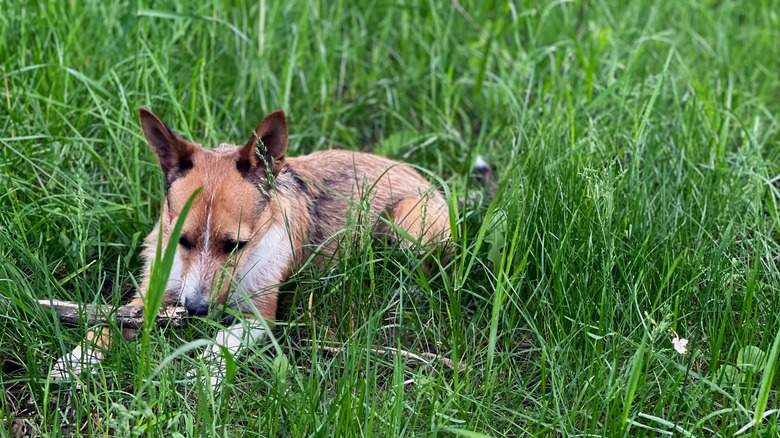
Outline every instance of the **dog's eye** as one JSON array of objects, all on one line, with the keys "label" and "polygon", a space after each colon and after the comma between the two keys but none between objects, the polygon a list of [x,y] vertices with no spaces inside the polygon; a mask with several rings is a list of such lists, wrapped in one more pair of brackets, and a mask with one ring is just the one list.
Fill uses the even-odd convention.
[{"label": "dog's eye", "polygon": [[192,248],[192,245],[190,241],[184,236],[180,236],[179,243],[182,247],[188,250]]},{"label": "dog's eye", "polygon": [[237,242],[233,240],[227,240],[224,245],[223,251],[227,254],[228,254],[232,253],[235,249],[235,251],[239,251],[243,249],[247,243],[247,241],[243,241]]}]

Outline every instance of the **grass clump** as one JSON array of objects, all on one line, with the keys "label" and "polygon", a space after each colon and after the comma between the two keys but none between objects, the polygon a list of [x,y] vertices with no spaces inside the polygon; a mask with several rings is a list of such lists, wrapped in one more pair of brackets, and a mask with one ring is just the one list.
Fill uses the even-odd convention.
[{"label": "grass clump", "polygon": [[[730,1],[418,2],[169,2],[122,1],[74,6],[66,1],[7,5],[0,17],[0,367],[0,434],[108,434],[284,436],[522,435],[603,435],[766,436],[778,434],[780,297],[778,193],[780,6],[776,0]],[[140,106],[151,107],[185,136],[208,145],[243,140],[265,113],[284,108],[291,122],[290,155],[331,148],[373,151],[421,166],[442,178],[451,194],[457,247],[452,261],[428,274],[410,254],[364,239],[316,278],[302,276],[285,287],[290,304],[281,328],[274,332],[282,354],[269,343],[238,360],[234,385],[224,397],[209,393],[185,378],[196,359],[182,353],[213,328],[206,322],[180,334],[149,330],[148,346],[121,342],[95,373],[58,385],[45,378],[54,360],[72,349],[87,327],[65,327],[33,302],[42,298],[118,304],[136,288],[141,240],[159,215],[163,180],[139,130],[136,114]],[[495,167],[501,186],[493,202],[457,209],[457,199],[474,190],[469,170],[478,152]],[[411,360],[396,350],[439,355],[464,366],[449,367],[443,360]],[[675,353],[670,339],[676,335],[689,340],[687,355]],[[157,370],[140,393],[147,365]],[[310,292],[316,293],[311,312],[305,310]]]}]

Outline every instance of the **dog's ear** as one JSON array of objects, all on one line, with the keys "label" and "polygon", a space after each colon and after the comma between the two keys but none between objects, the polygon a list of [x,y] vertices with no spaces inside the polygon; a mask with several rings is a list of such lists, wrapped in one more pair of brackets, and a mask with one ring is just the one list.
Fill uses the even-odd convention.
[{"label": "dog's ear", "polygon": [[262,120],[246,145],[241,149],[237,163],[237,169],[243,173],[262,176],[258,171],[264,172],[269,169],[276,177],[285,165],[285,155],[288,143],[288,133],[285,115],[283,111],[275,111]]},{"label": "dog's ear", "polygon": [[181,176],[192,167],[192,162],[191,157],[197,146],[187,141],[174,132],[169,127],[150,111],[142,107],[139,112],[142,129],[147,142],[158,158],[165,176],[166,188],[177,178]]}]

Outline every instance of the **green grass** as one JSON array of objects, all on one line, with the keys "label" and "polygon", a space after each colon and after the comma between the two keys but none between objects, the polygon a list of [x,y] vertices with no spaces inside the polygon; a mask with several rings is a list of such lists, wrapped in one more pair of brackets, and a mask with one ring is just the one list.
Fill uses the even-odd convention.
[{"label": "green grass", "polygon": [[[114,434],[261,436],[563,435],[714,436],[777,436],[779,429],[780,373],[774,372],[780,352],[780,246],[778,209],[780,154],[780,4],[775,0],[669,0],[540,2],[446,1],[267,1],[133,2],[13,2],[0,8],[0,354],[0,437],[24,430],[46,435]],[[288,306],[275,333],[280,349],[265,343],[237,360],[235,383],[225,395],[213,395],[184,376],[197,362],[198,339],[216,330],[206,320],[182,332],[152,330],[147,358],[138,343],[121,342],[97,371],[75,382],[51,383],[46,377],[53,362],[79,342],[87,327],[67,327],[33,301],[42,297],[118,304],[135,289],[140,271],[140,242],[155,222],[162,199],[162,177],[138,127],[137,109],[148,106],[186,136],[207,145],[245,141],[260,119],[275,108],[287,111],[291,130],[290,156],[333,147],[372,151],[425,167],[443,179],[455,202],[475,187],[468,171],[477,152],[493,164],[503,186],[494,202],[452,212],[458,246],[450,263],[425,275],[407,255],[367,238],[345,249],[344,258],[316,274],[302,274],[285,287]],[[437,359],[422,363],[392,351],[436,352],[465,366],[456,371]],[[672,348],[673,333],[690,340],[688,355],[677,354]],[[151,382],[137,378],[151,365]],[[310,315],[305,309],[311,292],[315,298]],[[341,353],[321,348],[342,343]]]}]

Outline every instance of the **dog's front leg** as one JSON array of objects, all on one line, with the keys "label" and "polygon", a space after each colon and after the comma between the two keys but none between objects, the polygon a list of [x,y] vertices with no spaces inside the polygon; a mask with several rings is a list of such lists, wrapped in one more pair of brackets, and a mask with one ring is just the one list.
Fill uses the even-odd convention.
[{"label": "dog's front leg", "polygon": [[86,337],[82,343],[74,348],[70,353],[57,360],[50,373],[50,378],[54,380],[66,380],[72,372],[74,376],[80,375],[85,368],[90,366],[99,364],[105,358],[105,353],[111,346],[113,335],[111,331],[108,327],[93,327],[87,333]]},{"label": "dog's front leg", "polygon": [[245,318],[231,326],[220,330],[214,338],[214,343],[202,353],[201,359],[207,366],[203,381],[204,385],[207,377],[213,391],[216,392],[222,388],[225,380],[227,371],[225,354],[229,353],[232,357],[236,357],[249,347],[264,340],[267,334],[263,325],[259,320],[252,318]]},{"label": "dog's front leg", "polygon": [[[62,357],[55,362],[49,375],[52,380],[65,380],[72,376],[79,376],[87,368],[96,366],[102,362],[107,352],[115,342],[115,335],[111,328],[105,326],[91,327],[87,333],[85,339],[68,354]],[[122,335],[127,340],[133,340],[136,335],[136,330],[127,328],[122,328]],[[143,306],[143,300],[139,294],[127,305],[134,306]]]},{"label": "dog's front leg", "polygon": [[[220,330],[214,338],[214,343],[204,351],[201,357],[203,363],[207,364],[206,373],[203,377],[202,382],[205,386],[207,378],[213,391],[217,392],[222,389],[227,373],[225,355],[229,354],[234,358],[241,354],[245,349],[265,340],[267,335],[266,328],[275,321],[278,299],[278,281],[268,281],[271,285],[263,287],[261,281],[249,282],[239,288],[240,291],[251,290],[257,291],[249,294],[236,291],[228,299],[229,307],[242,314],[235,324]],[[191,370],[188,375],[193,378],[197,370]]]},{"label": "dog's front leg", "polygon": [[[101,327],[94,327],[89,330],[85,339],[68,354],[62,357],[55,362],[50,373],[51,380],[66,380],[71,374],[75,376],[81,375],[84,370],[88,367],[95,366],[102,362],[105,357],[106,352],[111,348],[114,342],[114,334],[110,328],[105,326]],[[123,338],[130,340],[135,339],[135,330],[131,329],[122,329]]]}]

